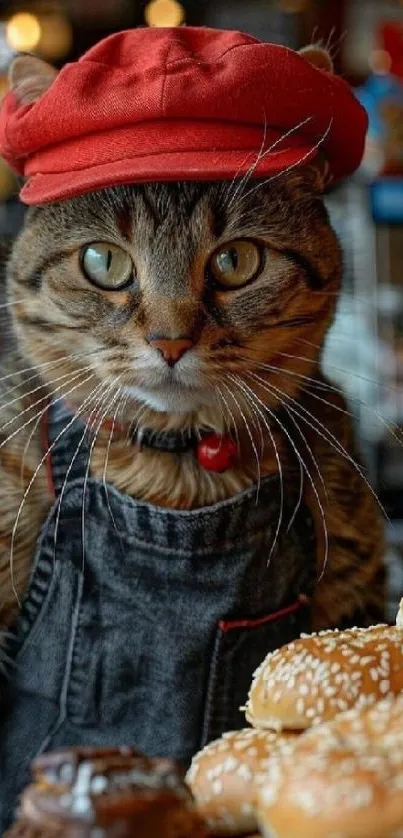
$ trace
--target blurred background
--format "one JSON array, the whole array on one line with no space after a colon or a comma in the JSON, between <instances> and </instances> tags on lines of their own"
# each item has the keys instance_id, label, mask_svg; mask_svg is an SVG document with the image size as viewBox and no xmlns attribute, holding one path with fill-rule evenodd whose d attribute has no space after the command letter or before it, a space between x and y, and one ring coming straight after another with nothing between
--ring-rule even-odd
<instances>
[{"instance_id":1,"label":"blurred background","mask_svg":"<svg viewBox=\"0 0 403 838\"><path fill-rule=\"evenodd\" d=\"M298 48L312 41L320 41L329 48L336 68L353 86L369 114L370 124L364 163L355 177L331 190L326 198L331 216L342 243L345 261L343 290L336 319L328 340L323 361L328 376L344 388L356 426L362 454L371 481L388 515L387 529L392 611L403 588L403 0L63 0L0 0L0 97L7 87L7 68L15 52L32 52L59 66L75 58L108 33L133 26L204 25L243 30L267 40ZM24 208L18 203L15 179L0 159L0 255L5 255L23 220Z\"/></svg>"}]
</instances>

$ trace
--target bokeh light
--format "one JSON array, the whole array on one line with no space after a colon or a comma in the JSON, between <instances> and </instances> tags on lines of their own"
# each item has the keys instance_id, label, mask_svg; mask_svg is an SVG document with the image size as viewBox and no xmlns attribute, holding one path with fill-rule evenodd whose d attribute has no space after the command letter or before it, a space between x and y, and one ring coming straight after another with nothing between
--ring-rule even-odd
<instances>
[{"instance_id":1,"label":"bokeh light","mask_svg":"<svg viewBox=\"0 0 403 838\"><path fill-rule=\"evenodd\" d=\"M386 50L380 49L374 49L371 53L369 57L369 65L373 73L380 75L388 74L391 68L392 61L390 54Z\"/></svg>"},{"instance_id":2,"label":"bokeh light","mask_svg":"<svg viewBox=\"0 0 403 838\"><path fill-rule=\"evenodd\" d=\"M14 15L8 20L6 28L6 37L8 42L13 49L19 52L28 52L33 50L38 46L41 36L41 26L37 17L31 13L25 12L21 12Z\"/></svg>"},{"instance_id":3,"label":"bokeh light","mask_svg":"<svg viewBox=\"0 0 403 838\"><path fill-rule=\"evenodd\" d=\"M146 7L144 13L146 23L152 27L173 27L178 26L185 21L185 11L179 0L151 0Z\"/></svg>"}]
</instances>

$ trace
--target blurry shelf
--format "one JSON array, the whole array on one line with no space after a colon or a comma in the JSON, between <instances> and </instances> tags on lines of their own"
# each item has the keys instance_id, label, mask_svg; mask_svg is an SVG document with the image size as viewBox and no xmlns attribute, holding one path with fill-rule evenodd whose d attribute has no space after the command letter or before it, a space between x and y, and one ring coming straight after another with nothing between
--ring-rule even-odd
<instances>
[{"instance_id":1,"label":"blurry shelf","mask_svg":"<svg viewBox=\"0 0 403 838\"><path fill-rule=\"evenodd\" d=\"M396 519L386 524L386 538L388 545L398 547L403 547L403 519Z\"/></svg>"}]
</instances>

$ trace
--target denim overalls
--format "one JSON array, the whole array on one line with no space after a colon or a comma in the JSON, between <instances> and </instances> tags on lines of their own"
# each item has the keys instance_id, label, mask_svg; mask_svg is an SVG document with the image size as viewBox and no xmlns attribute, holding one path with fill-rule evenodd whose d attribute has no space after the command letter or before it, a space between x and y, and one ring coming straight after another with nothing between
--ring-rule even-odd
<instances>
[{"instance_id":1,"label":"denim overalls","mask_svg":"<svg viewBox=\"0 0 403 838\"><path fill-rule=\"evenodd\" d=\"M133 745L151 755L167 755L187 763L198 748L226 730L246 726L239 708L245 702L252 675L265 654L310 629L310 611L299 600L300 594L312 595L315 581L315 538L313 520L303 503L289 528L300 486L295 487L296 497L284 498L283 523L276 548L268 561L281 510L278 476L265 478L260 486L214 506L190 511L173 511L136 501L86 474L90 443L84 444L70 466L84 429L60 404L52 404L48 414L48 439L56 442L51 453L51 471L56 497L40 535L29 588L8 651L12 661L5 688L0 686L0 834L13 815L16 798L27 781L29 761L43 750L72 745ZM57 499L68 471L68 478L60 505ZM56 439L69 422L66 434Z\"/></svg>"}]
</instances>

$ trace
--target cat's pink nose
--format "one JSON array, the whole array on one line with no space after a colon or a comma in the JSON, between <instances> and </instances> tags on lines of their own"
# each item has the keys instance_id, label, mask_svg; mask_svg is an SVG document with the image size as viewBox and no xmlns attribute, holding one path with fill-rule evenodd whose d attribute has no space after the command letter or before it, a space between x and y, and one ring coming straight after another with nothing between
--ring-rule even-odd
<instances>
[{"instance_id":1,"label":"cat's pink nose","mask_svg":"<svg viewBox=\"0 0 403 838\"><path fill-rule=\"evenodd\" d=\"M156 337L156 338L150 336L146 339L150 345L161 353L164 359L169 366L174 366L186 352L194 346L194 342L190 339L169 339Z\"/></svg>"}]
</instances>

